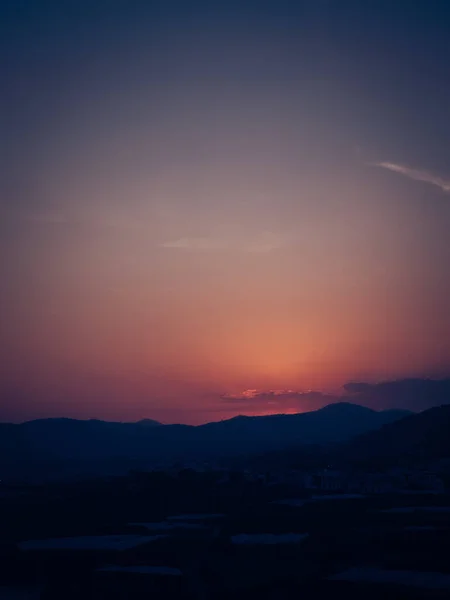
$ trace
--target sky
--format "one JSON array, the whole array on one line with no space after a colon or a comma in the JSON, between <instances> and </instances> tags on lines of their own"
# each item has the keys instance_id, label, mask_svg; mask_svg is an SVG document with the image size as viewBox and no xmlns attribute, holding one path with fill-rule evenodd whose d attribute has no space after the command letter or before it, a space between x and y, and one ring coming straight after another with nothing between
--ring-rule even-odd
<instances>
[{"instance_id":1,"label":"sky","mask_svg":"<svg viewBox=\"0 0 450 600\"><path fill-rule=\"evenodd\" d=\"M8 0L0 5L0 41L3 91L0 101L0 420L18 421L53 416L134 420L147 417L169 422L199 423L244 413L301 412L325 396L346 393L348 381L376 382L410 378L441 378L450 375L450 160L450 34L450 8L445 0L385 1L334 0L191 2L185 0L107 1Z\"/></svg>"}]
</instances>

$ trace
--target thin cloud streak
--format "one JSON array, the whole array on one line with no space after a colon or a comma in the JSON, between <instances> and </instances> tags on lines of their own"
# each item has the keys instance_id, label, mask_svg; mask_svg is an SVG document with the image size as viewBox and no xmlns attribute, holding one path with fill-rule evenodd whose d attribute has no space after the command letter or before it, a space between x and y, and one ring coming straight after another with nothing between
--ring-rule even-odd
<instances>
[{"instance_id":1,"label":"thin cloud streak","mask_svg":"<svg viewBox=\"0 0 450 600\"><path fill-rule=\"evenodd\" d=\"M388 162L376 162L374 163L367 163L372 166L383 168L402 175L416 181L427 183L439 187L443 192L450 193L450 180L441 177L424 170L411 168L400 164Z\"/></svg>"},{"instance_id":2,"label":"thin cloud streak","mask_svg":"<svg viewBox=\"0 0 450 600\"><path fill-rule=\"evenodd\" d=\"M42 211L40 212L33 212L25 213L20 217L29 222L42 225L61 225L86 226L115 229L132 230L141 229L146 226L145 220L126 216L127 215L104 214L100 212L97 214L86 213L82 211L72 211L69 215L58 212Z\"/></svg>"},{"instance_id":3,"label":"thin cloud streak","mask_svg":"<svg viewBox=\"0 0 450 600\"><path fill-rule=\"evenodd\" d=\"M206 237L190 238L186 237L173 240L169 240L159 245L164 248L170 248L184 250L219 250L226 249L230 246L222 240L216 240Z\"/></svg>"},{"instance_id":4,"label":"thin cloud streak","mask_svg":"<svg viewBox=\"0 0 450 600\"><path fill-rule=\"evenodd\" d=\"M209 237L185 237L164 242L160 246L167 249L192 250L201 251L234 250L253 253L267 253L285 246L286 242L284 238L271 232L264 232L252 239L243 240Z\"/></svg>"},{"instance_id":5,"label":"thin cloud streak","mask_svg":"<svg viewBox=\"0 0 450 600\"><path fill-rule=\"evenodd\" d=\"M46 212L42 212L40 213L34 213L26 214L24 218L29 221L37 223L53 225L64 224L68 223L69 219L64 215L58 213Z\"/></svg>"}]
</instances>

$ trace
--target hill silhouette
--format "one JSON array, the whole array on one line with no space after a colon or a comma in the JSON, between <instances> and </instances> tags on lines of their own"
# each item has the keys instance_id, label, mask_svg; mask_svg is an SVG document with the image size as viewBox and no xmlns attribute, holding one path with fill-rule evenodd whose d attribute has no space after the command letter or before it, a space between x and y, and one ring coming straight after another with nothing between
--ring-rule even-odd
<instances>
[{"instance_id":1,"label":"hill silhouette","mask_svg":"<svg viewBox=\"0 0 450 600\"><path fill-rule=\"evenodd\" d=\"M368 432L363 435L358 436L350 442L343 445L339 455L346 460L382 464L416 462L422 460L426 461L450 457L450 405L442 405L417 414L411 414L403 419L386 424L376 431Z\"/></svg>"},{"instance_id":2,"label":"hill silhouette","mask_svg":"<svg viewBox=\"0 0 450 600\"><path fill-rule=\"evenodd\" d=\"M315 411L290 415L283 414L258 417L239 416L228 420L198 426L176 425L162 425L156 421L146 420L135 423L121 423L96 420L54 419L36 420L17 425L0 424L0 477L27 475L31 472L61 474L72 472L110 473L123 472L137 464L147 467L157 464L191 460L201 460L278 450L305 444L327 444L345 441L356 435L375 430L407 415L407 411L377 411L350 403L336 403Z\"/></svg>"}]
</instances>

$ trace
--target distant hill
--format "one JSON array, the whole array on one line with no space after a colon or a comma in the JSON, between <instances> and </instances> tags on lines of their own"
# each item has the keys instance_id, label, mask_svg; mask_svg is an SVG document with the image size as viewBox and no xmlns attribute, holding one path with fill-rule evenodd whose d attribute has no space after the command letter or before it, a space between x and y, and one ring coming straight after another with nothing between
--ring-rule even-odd
<instances>
[{"instance_id":1,"label":"distant hill","mask_svg":"<svg viewBox=\"0 0 450 600\"><path fill-rule=\"evenodd\" d=\"M442 405L417 414L412 414L401 420L387 424L377 430L360 435L342 446L340 453L340 457L345 460L362 463L385 464L423 460L450 458L450 405Z\"/></svg>"},{"instance_id":2,"label":"distant hill","mask_svg":"<svg viewBox=\"0 0 450 600\"><path fill-rule=\"evenodd\" d=\"M155 421L146 420L135 423L118 423L95 420L53 419L37 420L18 425L0 424L0 478L32 472L46 472L55 475L75 472L106 473L123 472L137 464L142 467L159 463L195 459L205 459L280 450L301 444L325 444L347 440L356 435L375 430L409 414L405 411L376 411L350 403L336 403L312 412L290 415L276 415L260 417L239 416L228 420L195 427L183 425L162 425Z\"/></svg>"},{"instance_id":3,"label":"distant hill","mask_svg":"<svg viewBox=\"0 0 450 600\"><path fill-rule=\"evenodd\" d=\"M321 409L309 412L290 415L283 414L258 417L239 416L229 420L205 425L198 428L197 435L202 441L215 445L221 444L226 445L231 443L241 451L247 451L263 449L274 449L295 444L319 444L342 441L361 433L377 429L386 423L390 423L411 413L404 411L375 411L371 409L350 403L343 402L328 405Z\"/></svg>"}]
</instances>

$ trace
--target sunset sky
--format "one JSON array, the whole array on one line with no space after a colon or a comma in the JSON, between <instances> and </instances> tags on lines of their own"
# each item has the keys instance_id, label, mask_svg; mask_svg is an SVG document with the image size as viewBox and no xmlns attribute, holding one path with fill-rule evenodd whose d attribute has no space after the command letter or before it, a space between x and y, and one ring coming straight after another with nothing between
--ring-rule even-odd
<instances>
[{"instance_id":1,"label":"sunset sky","mask_svg":"<svg viewBox=\"0 0 450 600\"><path fill-rule=\"evenodd\" d=\"M115 1L10 0L0 7L0 44L2 60L0 199L0 421L55 416L132 420L152 417L167 422L198 423L237 415L280 412L277 396L287 397L283 412L311 409L309 389L336 395L349 380L371 382L408 377L444 377L450 375L450 8L445 0L363 2L359 0L237 1Z\"/></svg>"}]
</instances>

